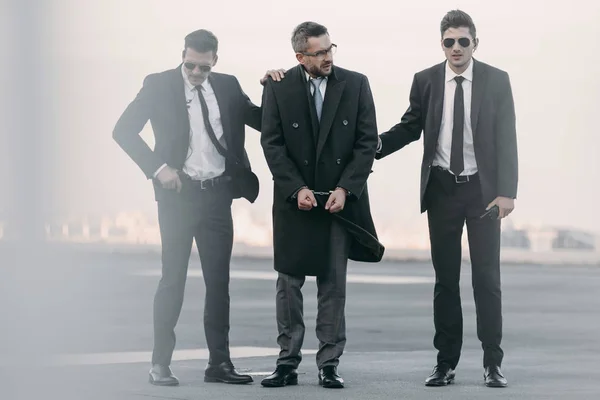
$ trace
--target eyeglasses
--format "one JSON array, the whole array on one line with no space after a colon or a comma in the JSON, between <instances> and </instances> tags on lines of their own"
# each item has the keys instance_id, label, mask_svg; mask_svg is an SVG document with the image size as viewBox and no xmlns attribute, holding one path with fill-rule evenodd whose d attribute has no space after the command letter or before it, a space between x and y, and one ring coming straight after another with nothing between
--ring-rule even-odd
<instances>
[{"instance_id":1,"label":"eyeglasses","mask_svg":"<svg viewBox=\"0 0 600 400\"><path fill-rule=\"evenodd\" d=\"M459 45L464 48L469 47L471 43L471 39L464 37L462 37L458 39L458 41ZM443 40L443 44L446 48L450 48L454 46L456 39L452 38L447 38Z\"/></svg>"},{"instance_id":2,"label":"eyeglasses","mask_svg":"<svg viewBox=\"0 0 600 400\"><path fill-rule=\"evenodd\" d=\"M329 48L325 50L321 50L313 53L302 52L303 55L308 56L320 58L324 58L327 54L331 54L331 55L335 54L335 53L337 49L337 45L336 44L332 44Z\"/></svg>"},{"instance_id":3,"label":"eyeglasses","mask_svg":"<svg viewBox=\"0 0 600 400\"><path fill-rule=\"evenodd\" d=\"M190 62L185 62L184 64L185 68L191 71L195 70L196 67L198 67L201 72L206 73L211 71L212 67L209 65L203 65Z\"/></svg>"}]
</instances>

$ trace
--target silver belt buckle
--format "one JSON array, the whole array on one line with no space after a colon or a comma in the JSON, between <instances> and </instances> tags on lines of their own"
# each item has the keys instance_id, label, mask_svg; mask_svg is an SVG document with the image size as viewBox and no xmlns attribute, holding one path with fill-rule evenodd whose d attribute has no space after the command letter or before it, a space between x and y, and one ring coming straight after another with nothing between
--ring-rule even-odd
<instances>
[{"instance_id":1,"label":"silver belt buckle","mask_svg":"<svg viewBox=\"0 0 600 400\"><path fill-rule=\"evenodd\" d=\"M213 178L209 178L211 179L202 180L200 183L201 190L204 190L208 188L208 187L207 183L210 182L210 186L212 187L213 185L214 187Z\"/></svg>"},{"instance_id":2,"label":"silver belt buckle","mask_svg":"<svg viewBox=\"0 0 600 400\"><path fill-rule=\"evenodd\" d=\"M470 177L468 175L466 176L460 176L455 175L454 178L455 178L455 182L458 183L463 184L461 183L466 183L470 181Z\"/></svg>"}]
</instances>

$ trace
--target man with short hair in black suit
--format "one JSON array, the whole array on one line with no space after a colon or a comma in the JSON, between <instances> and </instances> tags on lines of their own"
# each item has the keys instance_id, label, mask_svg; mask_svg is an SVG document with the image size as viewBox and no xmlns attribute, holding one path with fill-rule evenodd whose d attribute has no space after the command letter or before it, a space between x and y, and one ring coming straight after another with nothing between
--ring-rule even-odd
<instances>
[{"instance_id":1,"label":"man with short hair in black suit","mask_svg":"<svg viewBox=\"0 0 600 400\"><path fill-rule=\"evenodd\" d=\"M140 91L121 116L114 129L113 138L153 182L157 204L162 248L162 275L154 300L154 348L149 380L153 385L174 386L180 383L171 371L170 365L176 340L174 330L182 308L189 259L194 239L199 252L206 289L204 316L205 335L209 352L209 359L204 378L205 382L242 383L252 382L251 376L237 373L230 359L229 344L230 299L229 294L229 271L233 240L233 227L231 209L233 199L243 197L254 203L259 191L259 181L252 171L244 147L246 125L261 131L261 109L252 103L242 90L235 76L212 72L218 60L218 40L211 31L198 30L186 36L181 64L173 69L147 76ZM139 135L149 119L155 138L155 146L152 150Z\"/></svg>"},{"instance_id":2,"label":"man with short hair in black suit","mask_svg":"<svg viewBox=\"0 0 600 400\"><path fill-rule=\"evenodd\" d=\"M384 158L424 135L424 152L421 170L421 212L427 211L432 259L436 277L434 293L434 345L438 351L437 365L426 381L427 386L442 386L453 382L462 347L463 321L459 286L461 259L461 236L466 221L472 267L472 279L476 308L478 337L482 344L485 385L492 387L503 387L508 384L500 369L503 358L500 267L500 220L512 212L517 192L518 166L514 103L508 73L474 59L472 55L478 45L475 26L470 16L461 10L447 12L441 23L441 44L447 61L415 74L410 94L410 106L399 123L381 135L376 158Z\"/></svg>"}]
</instances>

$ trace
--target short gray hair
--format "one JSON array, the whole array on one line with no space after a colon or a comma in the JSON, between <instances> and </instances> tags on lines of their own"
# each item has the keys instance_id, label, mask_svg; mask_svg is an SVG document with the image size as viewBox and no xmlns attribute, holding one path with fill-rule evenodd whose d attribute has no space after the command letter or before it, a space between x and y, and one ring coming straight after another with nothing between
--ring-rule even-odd
<instances>
[{"instance_id":1,"label":"short gray hair","mask_svg":"<svg viewBox=\"0 0 600 400\"><path fill-rule=\"evenodd\" d=\"M326 34L328 35L328 31L326 27L320 24L311 21L307 21L300 24L293 30L291 41L293 49L296 53L300 53L305 52L308 48L308 42L309 38L313 37L317 37Z\"/></svg>"}]
</instances>

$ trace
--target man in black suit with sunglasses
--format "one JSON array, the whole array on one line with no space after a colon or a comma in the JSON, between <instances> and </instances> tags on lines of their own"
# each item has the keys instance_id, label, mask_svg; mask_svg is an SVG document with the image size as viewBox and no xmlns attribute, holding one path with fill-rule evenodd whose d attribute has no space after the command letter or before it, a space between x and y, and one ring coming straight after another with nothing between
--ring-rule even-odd
<instances>
[{"instance_id":1,"label":"man in black suit with sunglasses","mask_svg":"<svg viewBox=\"0 0 600 400\"><path fill-rule=\"evenodd\" d=\"M441 23L442 46L447 61L415 74L410 94L410 105L399 123L381 135L376 158L382 158L419 139L423 131L424 153L421 170L421 212L427 211L432 259L436 277L434 292L434 345L438 351L437 364L432 373L426 380L427 386L443 386L453 382L462 347L463 321L459 286L461 259L461 238L465 221L467 228L477 320L477 333L483 349L484 382L488 387L503 387L508 384L500 369L503 358L501 346L502 326L500 270L500 220L511 213L517 193L518 165L514 102L508 73L471 58L478 45L474 23L469 15L458 9L446 14Z\"/></svg>"},{"instance_id":2,"label":"man in black suit with sunglasses","mask_svg":"<svg viewBox=\"0 0 600 400\"><path fill-rule=\"evenodd\" d=\"M251 170L249 161L244 149L246 125L260 131L262 111L243 92L235 76L211 72L217 61L218 40L210 31L199 30L186 35L182 63L174 69L148 76L136 98L131 102L118 121L113 132L114 139L153 182L157 204L162 247L162 275L154 300L154 348L149 379L152 384L162 386L175 386L179 383L170 368L175 342L175 328L182 306L189 259L194 238L200 255L206 290L204 316L205 337L210 354L204 378L205 382L246 383L252 382L251 376L237 373L230 359L229 346L229 271L233 240L233 228L231 210L232 199L243 197L253 203L259 191L258 179ZM138 134L150 119L156 143L153 151ZM275 78L276 70L270 75Z\"/></svg>"}]
</instances>

